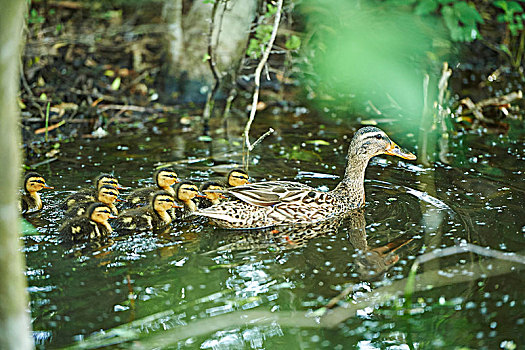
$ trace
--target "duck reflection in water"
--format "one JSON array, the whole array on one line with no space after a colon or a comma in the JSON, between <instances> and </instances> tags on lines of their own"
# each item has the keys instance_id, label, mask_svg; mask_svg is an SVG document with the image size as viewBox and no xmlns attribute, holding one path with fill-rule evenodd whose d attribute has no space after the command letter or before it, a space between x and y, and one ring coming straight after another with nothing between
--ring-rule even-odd
<instances>
[{"instance_id":1,"label":"duck reflection in water","mask_svg":"<svg viewBox=\"0 0 525 350\"><path fill-rule=\"evenodd\" d=\"M345 258L351 255L354 259L351 264L362 279L369 280L380 277L401 259L396 253L400 248L411 242L413 238L401 236L379 247L370 247L367 242L366 223L363 208L348 213L343 216L339 216L311 224L279 225L267 229L225 230L216 230L214 236L205 241L210 245L204 248L210 253L220 254L235 251L257 250L262 251L285 251L293 249L307 248L310 242L314 239L327 236L336 236L343 228L346 232L346 240L354 249L354 255L351 250Z\"/></svg>"}]
</instances>

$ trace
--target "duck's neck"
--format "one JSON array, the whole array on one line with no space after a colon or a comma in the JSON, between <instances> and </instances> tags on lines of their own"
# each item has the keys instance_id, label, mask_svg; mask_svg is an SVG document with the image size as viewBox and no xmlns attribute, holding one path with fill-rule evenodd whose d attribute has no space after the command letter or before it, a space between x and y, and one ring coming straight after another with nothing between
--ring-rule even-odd
<instances>
[{"instance_id":1,"label":"duck's neck","mask_svg":"<svg viewBox=\"0 0 525 350\"><path fill-rule=\"evenodd\" d=\"M197 210L197 207L195 203L190 199L191 200L184 201L184 203L185 207L190 211L188 212L193 212Z\"/></svg>"},{"instance_id":2,"label":"duck's neck","mask_svg":"<svg viewBox=\"0 0 525 350\"><path fill-rule=\"evenodd\" d=\"M170 215L169 215L167 211L163 210L158 210L156 211L158 215L162 221L168 224L171 223L172 219Z\"/></svg>"},{"instance_id":3,"label":"duck's neck","mask_svg":"<svg viewBox=\"0 0 525 350\"><path fill-rule=\"evenodd\" d=\"M356 156L349 158L344 177L342 181L337 186L333 191L335 193L343 196L351 207L358 207L364 204L364 198L365 194L364 189L364 182L365 172L369 159Z\"/></svg>"},{"instance_id":4,"label":"duck's neck","mask_svg":"<svg viewBox=\"0 0 525 350\"><path fill-rule=\"evenodd\" d=\"M107 206L109 206L111 210L114 215L118 215L119 214L118 210L115 205L114 203L111 203Z\"/></svg>"},{"instance_id":5,"label":"duck's neck","mask_svg":"<svg viewBox=\"0 0 525 350\"><path fill-rule=\"evenodd\" d=\"M112 231L112 229L109 223L107 222L109 221L104 221L102 222L96 222L100 225L106 230L106 233L111 233Z\"/></svg>"},{"instance_id":6,"label":"duck's neck","mask_svg":"<svg viewBox=\"0 0 525 350\"><path fill-rule=\"evenodd\" d=\"M173 196L175 196L175 190L169 185L162 185L164 186L159 185L159 187L163 190L167 191L169 193Z\"/></svg>"},{"instance_id":7,"label":"duck's neck","mask_svg":"<svg viewBox=\"0 0 525 350\"><path fill-rule=\"evenodd\" d=\"M34 200L35 206L38 210L42 209L43 204L42 203L39 193L35 191L36 192L28 192L28 195Z\"/></svg>"}]
</instances>

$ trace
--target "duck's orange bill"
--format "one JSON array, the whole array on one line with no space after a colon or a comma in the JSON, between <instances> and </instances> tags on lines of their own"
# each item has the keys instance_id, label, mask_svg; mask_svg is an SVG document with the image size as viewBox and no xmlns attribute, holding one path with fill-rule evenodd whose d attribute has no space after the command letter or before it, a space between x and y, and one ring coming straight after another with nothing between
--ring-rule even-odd
<instances>
[{"instance_id":1,"label":"duck's orange bill","mask_svg":"<svg viewBox=\"0 0 525 350\"><path fill-rule=\"evenodd\" d=\"M127 202L127 200L126 199L116 198L116 201L119 202Z\"/></svg>"},{"instance_id":2,"label":"duck's orange bill","mask_svg":"<svg viewBox=\"0 0 525 350\"><path fill-rule=\"evenodd\" d=\"M404 150L391 140L390 146L387 149L385 153L385 154L390 155L397 156L404 159L411 160L415 160L416 156L410 152Z\"/></svg>"},{"instance_id":3,"label":"duck's orange bill","mask_svg":"<svg viewBox=\"0 0 525 350\"><path fill-rule=\"evenodd\" d=\"M196 197L205 198L207 198L206 195L198 194L197 193Z\"/></svg>"},{"instance_id":4,"label":"duck's orange bill","mask_svg":"<svg viewBox=\"0 0 525 350\"><path fill-rule=\"evenodd\" d=\"M122 185L118 185L115 187L119 190L123 190L130 189L130 187L120 186Z\"/></svg>"},{"instance_id":5,"label":"duck's orange bill","mask_svg":"<svg viewBox=\"0 0 525 350\"><path fill-rule=\"evenodd\" d=\"M175 208L183 208L183 206L176 204L178 203L173 203L172 207Z\"/></svg>"},{"instance_id":6,"label":"duck's orange bill","mask_svg":"<svg viewBox=\"0 0 525 350\"><path fill-rule=\"evenodd\" d=\"M55 188L50 186L44 185L43 188L46 189L53 189Z\"/></svg>"},{"instance_id":7,"label":"duck's orange bill","mask_svg":"<svg viewBox=\"0 0 525 350\"><path fill-rule=\"evenodd\" d=\"M108 218L112 219L116 219L118 217L116 215L110 214Z\"/></svg>"}]
</instances>

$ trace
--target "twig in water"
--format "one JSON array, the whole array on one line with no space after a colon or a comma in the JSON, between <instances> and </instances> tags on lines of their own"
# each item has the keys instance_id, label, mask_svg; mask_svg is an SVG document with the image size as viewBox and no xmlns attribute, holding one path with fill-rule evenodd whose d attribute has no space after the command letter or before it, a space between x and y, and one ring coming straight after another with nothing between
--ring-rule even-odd
<instances>
[{"instance_id":1,"label":"twig in water","mask_svg":"<svg viewBox=\"0 0 525 350\"><path fill-rule=\"evenodd\" d=\"M405 303L407 304L411 303L412 295L414 291L415 282L415 278L419 265L434 259L467 252L476 253L476 254L498 259L503 260L525 264L525 257L521 255L512 253L513 254L506 253L488 248L469 243L462 243L461 245L439 249L424 254L415 259L408 276L405 288Z\"/></svg>"},{"instance_id":2,"label":"twig in water","mask_svg":"<svg viewBox=\"0 0 525 350\"><path fill-rule=\"evenodd\" d=\"M48 140L48 134L49 116L50 106L50 102L47 103L45 118L45 141L47 144Z\"/></svg>"},{"instance_id":3,"label":"twig in water","mask_svg":"<svg viewBox=\"0 0 525 350\"><path fill-rule=\"evenodd\" d=\"M283 0L278 0L277 5L272 32L269 40L254 74L255 75L254 80L255 85L249 119L245 127L244 132L245 144L247 148L246 157L243 162L246 170L248 168L249 158L249 154L253 147L249 139L249 135L250 129L255 117L259 94L260 89L260 85L261 75L269 56L274 42L276 37L280 21L281 15L282 10Z\"/></svg>"}]
</instances>

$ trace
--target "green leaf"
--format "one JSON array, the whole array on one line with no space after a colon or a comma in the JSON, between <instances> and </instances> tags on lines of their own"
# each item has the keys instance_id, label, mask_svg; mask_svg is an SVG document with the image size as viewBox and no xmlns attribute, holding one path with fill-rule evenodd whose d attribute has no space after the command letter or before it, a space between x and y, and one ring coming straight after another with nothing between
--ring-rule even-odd
<instances>
[{"instance_id":1,"label":"green leaf","mask_svg":"<svg viewBox=\"0 0 525 350\"><path fill-rule=\"evenodd\" d=\"M458 2L453 5L455 13L458 15L459 20L465 24L474 25L477 23L484 23L483 19L475 7L469 5L465 2Z\"/></svg>"},{"instance_id":2,"label":"green leaf","mask_svg":"<svg viewBox=\"0 0 525 350\"><path fill-rule=\"evenodd\" d=\"M39 235L39 233L34 226L25 219L23 218L21 218L21 227L22 231L21 232L23 236Z\"/></svg>"},{"instance_id":3,"label":"green leaf","mask_svg":"<svg viewBox=\"0 0 525 350\"><path fill-rule=\"evenodd\" d=\"M433 12L438 8L438 4L436 0L421 0L421 2L417 5L415 9L415 13L418 15L425 15L429 14Z\"/></svg>"},{"instance_id":4,"label":"green leaf","mask_svg":"<svg viewBox=\"0 0 525 350\"><path fill-rule=\"evenodd\" d=\"M523 7L517 2L515 1L509 1L507 2L508 6L508 11L512 13L519 12L521 12L520 13L524 11Z\"/></svg>"},{"instance_id":5,"label":"green leaf","mask_svg":"<svg viewBox=\"0 0 525 350\"><path fill-rule=\"evenodd\" d=\"M324 140L309 140L304 142L308 144L313 144L318 146L321 145L325 146L330 145L330 143Z\"/></svg>"},{"instance_id":6,"label":"green leaf","mask_svg":"<svg viewBox=\"0 0 525 350\"><path fill-rule=\"evenodd\" d=\"M400 6L405 6L414 4L417 0L388 0L387 3L390 4Z\"/></svg>"},{"instance_id":7,"label":"green leaf","mask_svg":"<svg viewBox=\"0 0 525 350\"><path fill-rule=\"evenodd\" d=\"M285 44L285 47L289 50L295 50L299 49L301 44L301 40L298 36L294 35L291 35L288 39Z\"/></svg>"},{"instance_id":8,"label":"green leaf","mask_svg":"<svg viewBox=\"0 0 525 350\"><path fill-rule=\"evenodd\" d=\"M213 140L212 137L211 137L207 135L202 135L198 137L198 141L209 142L211 142Z\"/></svg>"},{"instance_id":9,"label":"green leaf","mask_svg":"<svg viewBox=\"0 0 525 350\"><path fill-rule=\"evenodd\" d=\"M121 78L120 77L116 77L112 83L111 86L111 90L116 91L120 88L121 80Z\"/></svg>"},{"instance_id":10,"label":"green leaf","mask_svg":"<svg viewBox=\"0 0 525 350\"><path fill-rule=\"evenodd\" d=\"M203 55L202 62L207 62L210 58L211 60L211 56L207 53Z\"/></svg>"}]
</instances>

